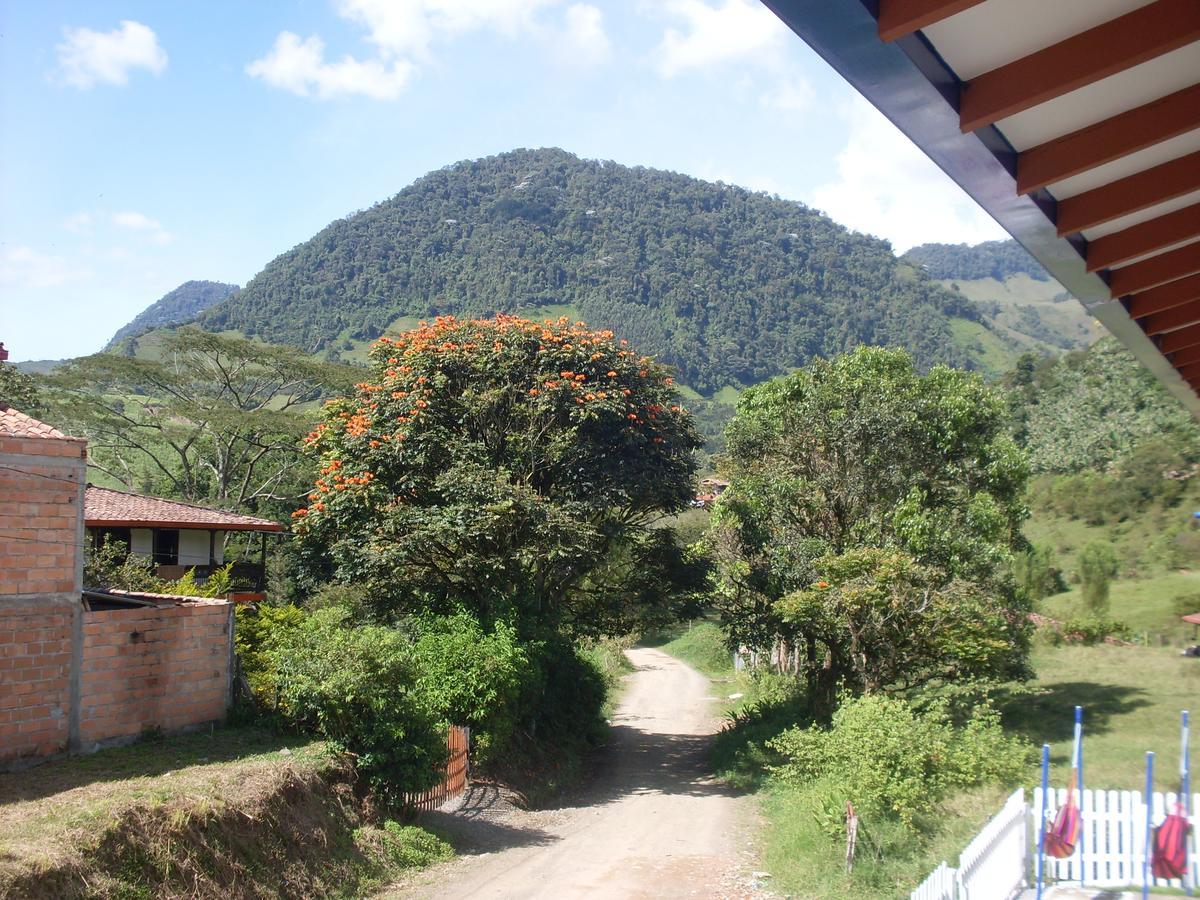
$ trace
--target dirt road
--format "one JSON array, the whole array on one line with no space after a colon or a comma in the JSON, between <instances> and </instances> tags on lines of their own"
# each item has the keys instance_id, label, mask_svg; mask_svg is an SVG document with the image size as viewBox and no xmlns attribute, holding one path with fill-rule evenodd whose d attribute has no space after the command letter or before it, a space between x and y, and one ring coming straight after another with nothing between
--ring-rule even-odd
<instances>
[{"instance_id":1,"label":"dirt road","mask_svg":"<svg viewBox=\"0 0 1200 900\"><path fill-rule=\"evenodd\" d=\"M751 813L743 803L702 774L704 748L718 726L709 681L684 664L656 650L639 648L627 652L637 670L631 675L614 721L610 757L595 785L568 808L539 812L508 809L497 794L477 791L458 811L431 814L428 824L458 832L479 850L422 876L418 882L397 887L392 896L445 898L698 897L747 897L757 895L748 878L753 863L748 838L752 830Z\"/></svg>"}]
</instances>

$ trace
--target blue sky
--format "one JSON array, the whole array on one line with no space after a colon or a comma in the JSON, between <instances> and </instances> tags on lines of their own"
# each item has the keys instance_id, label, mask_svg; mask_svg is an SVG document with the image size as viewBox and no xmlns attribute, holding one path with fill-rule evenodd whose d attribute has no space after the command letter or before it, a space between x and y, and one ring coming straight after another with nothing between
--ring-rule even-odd
<instances>
[{"instance_id":1,"label":"blue sky","mask_svg":"<svg viewBox=\"0 0 1200 900\"><path fill-rule=\"evenodd\" d=\"M664 168L803 200L851 227L889 238L899 251L928 240L974 242L1003 236L998 227L756 0L295 0L267 3L219 0L34 2L0 0L0 336L16 360L73 356L95 351L123 324L155 299L189 278L245 283L268 262L336 218L390 197L425 171L518 147L558 146L585 157Z\"/></svg>"}]
</instances>

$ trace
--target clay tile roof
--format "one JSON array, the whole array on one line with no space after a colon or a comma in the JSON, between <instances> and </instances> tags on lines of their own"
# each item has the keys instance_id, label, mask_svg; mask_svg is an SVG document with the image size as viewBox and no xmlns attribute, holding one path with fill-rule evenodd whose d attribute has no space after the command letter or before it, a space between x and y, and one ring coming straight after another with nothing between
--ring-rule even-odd
<instances>
[{"instance_id":1,"label":"clay tile roof","mask_svg":"<svg viewBox=\"0 0 1200 900\"><path fill-rule=\"evenodd\" d=\"M58 430L27 415L3 403L0 403L0 434L7 436L77 441L82 439L67 436Z\"/></svg>"},{"instance_id":2,"label":"clay tile roof","mask_svg":"<svg viewBox=\"0 0 1200 900\"><path fill-rule=\"evenodd\" d=\"M241 531L280 532L284 530L282 526L269 520L216 510L185 503L88 485L85 492L84 516L86 526L188 528L199 528Z\"/></svg>"}]
</instances>

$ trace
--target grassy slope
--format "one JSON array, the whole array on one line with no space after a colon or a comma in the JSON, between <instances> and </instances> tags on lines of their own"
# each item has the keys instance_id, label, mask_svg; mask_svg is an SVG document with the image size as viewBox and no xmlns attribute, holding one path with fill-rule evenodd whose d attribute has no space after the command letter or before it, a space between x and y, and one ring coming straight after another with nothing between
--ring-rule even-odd
<instances>
[{"instance_id":1,"label":"grassy slope","mask_svg":"<svg viewBox=\"0 0 1200 900\"><path fill-rule=\"evenodd\" d=\"M1030 308L1043 323L1075 347L1088 346L1102 335L1103 331L1082 305L1071 298L1063 298L1062 286L1056 281L1038 281L1021 272L1001 282L993 278L969 280L942 280L942 285L960 292L971 300L985 304L996 303L1000 310L987 318L997 332L1021 349L1058 351L1042 341L1022 331L1019 316L1022 308Z\"/></svg>"},{"instance_id":2,"label":"grassy slope","mask_svg":"<svg viewBox=\"0 0 1200 900\"><path fill-rule=\"evenodd\" d=\"M25 897L255 896L356 896L394 877L405 863L415 865L447 857L450 848L424 831L373 824L346 768L318 742L276 736L257 729L225 728L214 732L154 741L50 762L35 769L0 776L0 896Z\"/></svg>"}]
</instances>

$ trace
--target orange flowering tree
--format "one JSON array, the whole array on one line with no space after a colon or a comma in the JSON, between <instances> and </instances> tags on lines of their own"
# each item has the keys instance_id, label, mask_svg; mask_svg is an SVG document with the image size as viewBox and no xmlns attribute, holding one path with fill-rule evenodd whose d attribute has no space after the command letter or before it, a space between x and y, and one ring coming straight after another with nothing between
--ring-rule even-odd
<instances>
[{"instance_id":1,"label":"orange flowering tree","mask_svg":"<svg viewBox=\"0 0 1200 900\"><path fill-rule=\"evenodd\" d=\"M470 612L482 622L514 621L527 633L547 626L570 634L620 631L639 619L663 617L700 587L703 573L656 520L685 507L692 494L698 436L667 371L612 336L563 319L538 323L502 315L494 319L466 321L446 316L400 336L381 339L372 350L373 368L354 396L327 404L323 420L305 441L310 452L319 458L320 472L305 506L293 514L299 548L313 576L369 585L379 615Z\"/></svg>"}]
</instances>

